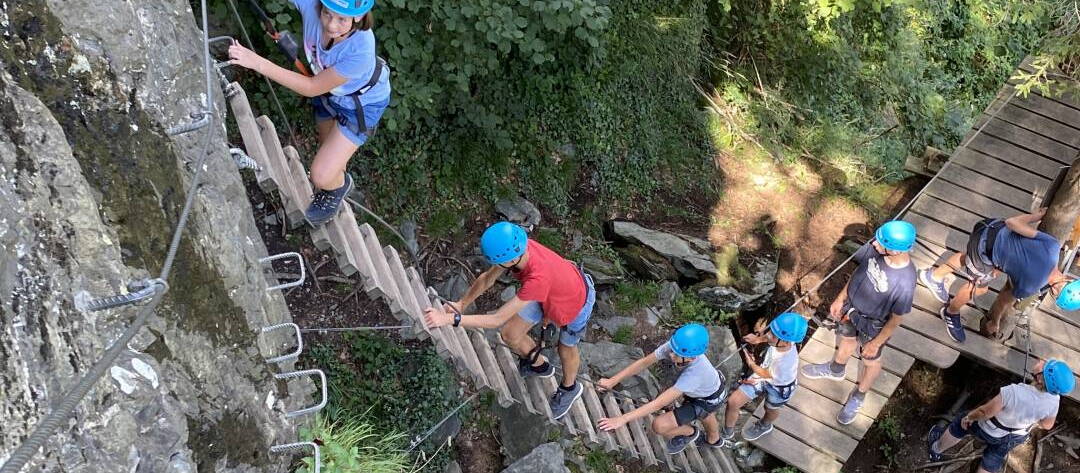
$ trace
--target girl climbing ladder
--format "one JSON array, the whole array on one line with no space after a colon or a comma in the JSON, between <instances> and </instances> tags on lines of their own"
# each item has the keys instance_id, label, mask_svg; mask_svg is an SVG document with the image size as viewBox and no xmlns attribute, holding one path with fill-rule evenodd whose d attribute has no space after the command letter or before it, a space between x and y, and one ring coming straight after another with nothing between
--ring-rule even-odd
<instances>
[{"instance_id":1,"label":"girl climbing ladder","mask_svg":"<svg viewBox=\"0 0 1080 473\"><path fill-rule=\"evenodd\" d=\"M375 55L375 39L372 29L374 0L291 0L302 15L304 48L314 76L307 76L281 67L236 43L229 47L230 64L238 65L255 71L303 96L312 98L320 145L309 170L310 178L317 191L304 215L312 226L318 227L335 216L342 202L355 185L346 170L349 159L373 133L390 100L389 70L384 61Z\"/></svg>"}]
</instances>

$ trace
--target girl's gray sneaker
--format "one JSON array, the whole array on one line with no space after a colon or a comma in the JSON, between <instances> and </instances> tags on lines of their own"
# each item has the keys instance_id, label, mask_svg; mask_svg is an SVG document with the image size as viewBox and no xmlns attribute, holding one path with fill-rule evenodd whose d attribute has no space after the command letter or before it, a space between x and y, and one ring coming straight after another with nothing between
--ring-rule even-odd
<instances>
[{"instance_id":1,"label":"girl's gray sneaker","mask_svg":"<svg viewBox=\"0 0 1080 473\"><path fill-rule=\"evenodd\" d=\"M825 378L823 379L843 380L845 377L845 371L836 372L831 369L831 365L830 361L825 363L813 364L803 366L801 370L803 375L809 378L814 379Z\"/></svg>"},{"instance_id":2,"label":"girl's gray sneaker","mask_svg":"<svg viewBox=\"0 0 1080 473\"><path fill-rule=\"evenodd\" d=\"M336 216L344 199L352 190L354 185L353 180L349 174L345 172L345 181L343 186L332 191L320 190L313 195L311 203L305 212L305 218L312 227L317 228L321 226Z\"/></svg>"}]
</instances>

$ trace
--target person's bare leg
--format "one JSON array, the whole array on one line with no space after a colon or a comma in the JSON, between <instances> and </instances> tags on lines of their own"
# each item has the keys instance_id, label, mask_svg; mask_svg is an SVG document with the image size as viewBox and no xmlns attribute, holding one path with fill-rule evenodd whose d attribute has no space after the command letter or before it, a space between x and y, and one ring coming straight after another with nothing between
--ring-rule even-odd
<instances>
[{"instance_id":1,"label":"person's bare leg","mask_svg":"<svg viewBox=\"0 0 1080 473\"><path fill-rule=\"evenodd\" d=\"M318 139L320 143L324 142L332 129L336 126L336 121L328 118L321 121L318 121L316 125L317 129Z\"/></svg>"},{"instance_id":2,"label":"person's bare leg","mask_svg":"<svg viewBox=\"0 0 1080 473\"><path fill-rule=\"evenodd\" d=\"M863 360L860 364L860 373L858 386L858 390L863 393L867 393L872 387L874 383L880 374L882 367L880 358L870 361Z\"/></svg>"},{"instance_id":3,"label":"person's bare leg","mask_svg":"<svg viewBox=\"0 0 1080 473\"><path fill-rule=\"evenodd\" d=\"M962 266L962 258L965 253L954 253L941 264L937 265L932 272L933 278L936 280L941 281L954 271L958 271Z\"/></svg>"},{"instance_id":4,"label":"person's bare leg","mask_svg":"<svg viewBox=\"0 0 1080 473\"><path fill-rule=\"evenodd\" d=\"M344 185L344 174L348 161L359 147L343 135L340 129L333 126L322 141L309 170L312 183L316 188L324 190L335 190Z\"/></svg>"},{"instance_id":5,"label":"person's bare leg","mask_svg":"<svg viewBox=\"0 0 1080 473\"><path fill-rule=\"evenodd\" d=\"M689 435L693 433L693 427L689 425L678 426L673 412L670 411L655 418L652 423L652 427L655 433L663 436L668 439L678 436Z\"/></svg>"},{"instance_id":6,"label":"person's bare leg","mask_svg":"<svg viewBox=\"0 0 1080 473\"><path fill-rule=\"evenodd\" d=\"M717 443L720 439L720 426L719 422L714 414L710 413L705 416L701 421L706 434L706 441L713 444Z\"/></svg>"},{"instance_id":7,"label":"person's bare leg","mask_svg":"<svg viewBox=\"0 0 1080 473\"><path fill-rule=\"evenodd\" d=\"M780 409L773 409L766 407L765 409L765 413L761 421L768 424L772 424L777 419L779 415Z\"/></svg>"},{"instance_id":8,"label":"person's bare leg","mask_svg":"<svg viewBox=\"0 0 1080 473\"><path fill-rule=\"evenodd\" d=\"M938 441L936 447L936 453L943 453L955 446L960 440L952 435L947 427L942 436Z\"/></svg>"},{"instance_id":9,"label":"person's bare leg","mask_svg":"<svg viewBox=\"0 0 1080 473\"><path fill-rule=\"evenodd\" d=\"M1005 318L1009 309L1015 301L1012 290L1011 284L1006 283L995 299L990 309L988 316L984 321L983 328L983 334L988 337L998 336L999 334L1002 322Z\"/></svg>"},{"instance_id":10,"label":"person's bare leg","mask_svg":"<svg viewBox=\"0 0 1080 473\"><path fill-rule=\"evenodd\" d=\"M845 366L851 356L854 352L857 345L856 338L854 337L844 337L837 334L837 346L833 360L834 362Z\"/></svg>"},{"instance_id":11,"label":"person's bare leg","mask_svg":"<svg viewBox=\"0 0 1080 473\"><path fill-rule=\"evenodd\" d=\"M563 382L562 386L569 387L575 384L580 366L580 353L577 346L567 346L560 343L558 347L558 353L562 364L563 372Z\"/></svg>"},{"instance_id":12,"label":"person's bare leg","mask_svg":"<svg viewBox=\"0 0 1080 473\"><path fill-rule=\"evenodd\" d=\"M504 342L511 347L518 356L524 358L534 349L536 345L534 340L528 336L528 331L534 324L531 323L518 316L510 318L502 327L500 331ZM533 366L539 366L547 359L541 354L537 358Z\"/></svg>"},{"instance_id":13,"label":"person's bare leg","mask_svg":"<svg viewBox=\"0 0 1080 473\"><path fill-rule=\"evenodd\" d=\"M960 287L956 293L950 300L946 310L950 313L955 314L959 314L963 307L970 301L977 290L975 285L972 281L967 281Z\"/></svg>"},{"instance_id":14,"label":"person's bare leg","mask_svg":"<svg viewBox=\"0 0 1080 473\"><path fill-rule=\"evenodd\" d=\"M738 420L740 410L750 399L745 393L738 389L736 389L729 397L726 404L724 424L725 428L733 428Z\"/></svg>"}]
</instances>

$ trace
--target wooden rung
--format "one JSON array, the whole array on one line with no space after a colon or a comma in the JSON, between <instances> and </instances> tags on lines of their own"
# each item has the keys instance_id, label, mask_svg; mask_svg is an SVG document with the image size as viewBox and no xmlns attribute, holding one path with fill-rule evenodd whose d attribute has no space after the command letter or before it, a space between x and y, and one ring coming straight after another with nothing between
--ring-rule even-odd
<instances>
[{"instance_id":1,"label":"wooden rung","mask_svg":"<svg viewBox=\"0 0 1080 473\"><path fill-rule=\"evenodd\" d=\"M259 127L261 136L273 176L279 187L278 191L281 196L290 228L296 228L307 223L303 214L305 209L300 207L301 199L293 178L291 170L288 165L273 122L264 115L256 118L256 123Z\"/></svg>"},{"instance_id":2,"label":"wooden rung","mask_svg":"<svg viewBox=\"0 0 1080 473\"><path fill-rule=\"evenodd\" d=\"M584 432L586 441L590 444L599 444L600 440L597 434L594 419L590 419L591 418L583 400L585 388L589 384L580 379L576 382L582 386L582 394L572 405L567 417L572 416L578 430Z\"/></svg>"},{"instance_id":3,"label":"wooden rung","mask_svg":"<svg viewBox=\"0 0 1080 473\"><path fill-rule=\"evenodd\" d=\"M684 451L674 455L671 455L672 459L672 464L676 465L678 469L688 473L701 473L699 472L695 472L691 466Z\"/></svg>"},{"instance_id":4,"label":"wooden rung","mask_svg":"<svg viewBox=\"0 0 1080 473\"><path fill-rule=\"evenodd\" d=\"M539 378L533 377L525 379L527 389L532 399L534 407L539 410L546 421L556 423L553 419L547 392L543 384Z\"/></svg>"},{"instance_id":5,"label":"wooden rung","mask_svg":"<svg viewBox=\"0 0 1080 473\"><path fill-rule=\"evenodd\" d=\"M542 415L541 410L535 407L524 379L521 377L517 367L517 358L509 349L503 346L497 345L494 349L505 379L512 394L515 399L523 404L529 412Z\"/></svg>"},{"instance_id":6,"label":"wooden rung","mask_svg":"<svg viewBox=\"0 0 1080 473\"><path fill-rule=\"evenodd\" d=\"M431 331L439 333L434 339L442 343L450 353L453 359L463 366L465 362L463 353L455 335L451 331L450 327L440 327ZM406 271L412 291L418 303L422 310L433 306L428 296L425 287L418 273L415 268L409 267ZM423 316L421 316L420 324L427 329L423 321Z\"/></svg>"},{"instance_id":7,"label":"wooden rung","mask_svg":"<svg viewBox=\"0 0 1080 473\"><path fill-rule=\"evenodd\" d=\"M641 418L628 423L629 429L637 450L646 464L651 465L657 465L657 460L651 448ZM636 407L631 400L624 398L621 401L623 410L627 413L633 411Z\"/></svg>"},{"instance_id":8,"label":"wooden rung","mask_svg":"<svg viewBox=\"0 0 1080 473\"><path fill-rule=\"evenodd\" d=\"M389 266L382 252L380 244L374 230L370 225L366 223L360 226L360 230L370 257L372 261L375 271L374 277L381 296L387 299L387 303L391 306L392 311L400 310L400 307L393 307L399 298L397 289L390 277L390 271Z\"/></svg>"},{"instance_id":9,"label":"wooden rung","mask_svg":"<svg viewBox=\"0 0 1080 473\"><path fill-rule=\"evenodd\" d=\"M593 420L597 422L602 418L607 417L602 404L593 384L589 383L585 383L582 398L590 416ZM618 450L618 446L612 434L609 432L601 430L597 426L597 433L600 443L604 446L604 450L609 452Z\"/></svg>"},{"instance_id":10,"label":"wooden rung","mask_svg":"<svg viewBox=\"0 0 1080 473\"><path fill-rule=\"evenodd\" d=\"M229 88L235 92L229 100L233 115L245 146L246 153L256 161L262 169L255 172L257 182L262 190L268 193L277 190L277 185L271 173L272 169L257 125L247 97L245 92L236 82L229 83Z\"/></svg>"},{"instance_id":11,"label":"wooden rung","mask_svg":"<svg viewBox=\"0 0 1080 473\"><path fill-rule=\"evenodd\" d=\"M507 407L512 404L514 399L507 383L503 376L501 369L489 342L480 330L473 330L471 333L472 340L482 365L485 370L485 374L493 389L499 396L500 405Z\"/></svg>"},{"instance_id":12,"label":"wooden rung","mask_svg":"<svg viewBox=\"0 0 1080 473\"><path fill-rule=\"evenodd\" d=\"M714 447L700 446L698 450L706 465L706 471L711 472L726 472L723 466L715 455L718 449ZM703 436L707 435L703 429L701 435Z\"/></svg>"},{"instance_id":13,"label":"wooden rung","mask_svg":"<svg viewBox=\"0 0 1080 473\"><path fill-rule=\"evenodd\" d=\"M485 386L490 386L491 384L487 379L475 349L464 327L452 327L453 334L457 339L465 358L467 368L474 380L479 384Z\"/></svg>"},{"instance_id":14,"label":"wooden rung","mask_svg":"<svg viewBox=\"0 0 1080 473\"><path fill-rule=\"evenodd\" d=\"M689 463L692 469L695 473L703 473L711 471L707 469L707 467L698 449L696 444L689 444L684 451L684 452Z\"/></svg>"},{"instance_id":15,"label":"wooden rung","mask_svg":"<svg viewBox=\"0 0 1080 473\"><path fill-rule=\"evenodd\" d=\"M615 429L615 437L620 447L629 453L633 458L639 458L639 453L631 436L629 429L625 426ZM607 417L612 418L622 415L622 411L619 407L618 403L611 392L605 392L601 394L602 402L607 412Z\"/></svg>"},{"instance_id":16,"label":"wooden rung","mask_svg":"<svg viewBox=\"0 0 1080 473\"><path fill-rule=\"evenodd\" d=\"M572 420L573 417L571 408L571 412L567 412L564 416L555 421L562 424L563 424L567 431L572 436L576 436L579 429L575 428L574 422ZM545 387L549 397L554 394L555 391L558 387L559 382L555 380L555 376L542 378L542 382Z\"/></svg>"},{"instance_id":17,"label":"wooden rung","mask_svg":"<svg viewBox=\"0 0 1080 473\"><path fill-rule=\"evenodd\" d=\"M374 278L375 269L364 238L350 205L345 201L340 213L330 222L339 227L349 245L349 256L354 263L363 280L365 292L370 297L380 297L381 293Z\"/></svg>"},{"instance_id":18,"label":"wooden rung","mask_svg":"<svg viewBox=\"0 0 1080 473\"><path fill-rule=\"evenodd\" d=\"M300 200L301 207L306 209L310 204L313 193L313 189L305 171L303 165L295 148L291 146L286 146L283 150L299 193L298 197ZM322 251L330 247L330 236L326 225L310 229L310 236L315 247ZM351 272L347 272L346 275L351 274Z\"/></svg>"},{"instance_id":19,"label":"wooden rung","mask_svg":"<svg viewBox=\"0 0 1080 473\"><path fill-rule=\"evenodd\" d=\"M654 454L654 458L656 458L659 463L667 465L669 469L675 469L672 463L670 463L670 457L666 454L665 445L665 439L660 435L653 432L651 428L647 431L650 448ZM656 416L655 414L650 414L644 418L645 425L651 425Z\"/></svg>"},{"instance_id":20,"label":"wooden rung","mask_svg":"<svg viewBox=\"0 0 1080 473\"><path fill-rule=\"evenodd\" d=\"M402 317L398 320L413 322L411 321L419 322L421 317L420 310L416 302L414 297L407 297L410 291L407 291L408 280L403 266L400 257L395 249L391 246L385 246L383 249L383 254L386 259L390 269L390 276L399 289L398 296L399 296L398 305L401 309L400 314ZM426 333L423 329L422 324L418 323L414 325L414 333Z\"/></svg>"}]
</instances>

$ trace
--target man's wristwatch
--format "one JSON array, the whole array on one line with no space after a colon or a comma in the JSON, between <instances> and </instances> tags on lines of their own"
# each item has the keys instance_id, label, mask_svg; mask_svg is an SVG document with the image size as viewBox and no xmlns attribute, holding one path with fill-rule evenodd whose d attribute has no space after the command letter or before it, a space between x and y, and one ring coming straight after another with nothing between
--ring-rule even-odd
<instances>
[{"instance_id":1,"label":"man's wristwatch","mask_svg":"<svg viewBox=\"0 0 1080 473\"><path fill-rule=\"evenodd\" d=\"M453 327L459 327L462 319L462 315L460 313L456 312L454 313L453 322Z\"/></svg>"}]
</instances>

